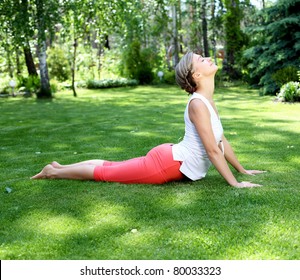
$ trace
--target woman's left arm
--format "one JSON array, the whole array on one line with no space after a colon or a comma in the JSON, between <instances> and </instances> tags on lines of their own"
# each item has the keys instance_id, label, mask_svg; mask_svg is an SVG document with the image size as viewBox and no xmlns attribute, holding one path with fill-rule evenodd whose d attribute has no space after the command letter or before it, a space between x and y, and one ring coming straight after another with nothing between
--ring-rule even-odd
<instances>
[{"instance_id":1,"label":"woman's left arm","mask_svg":"<svg viewBox=\"0 0 300 280\"><path fill-rule=\"evenodd\" d=\"M224 135L222 136L222 140L224 147L224 155L228 163L234 167L238 172L250 175L261 174L259 173L263 173L266 171L254 170L247 170L241 165L236 156L230 144Z\"/></svg>"}]
</instances>

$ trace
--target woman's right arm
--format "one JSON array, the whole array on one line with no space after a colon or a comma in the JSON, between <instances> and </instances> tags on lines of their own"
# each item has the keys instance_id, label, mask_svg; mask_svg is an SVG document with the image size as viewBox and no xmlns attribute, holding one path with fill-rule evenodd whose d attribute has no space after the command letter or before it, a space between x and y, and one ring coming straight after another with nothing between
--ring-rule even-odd
<instances>
[{"instance_id":1,"label":"woman's right arm","mask_svg":"<svg viewBox=\"0 0 300 280\"><path fill-rule=\"evenodd\" d=\"M206 106L200 99L195 99L190 102L189 107L189 115L190 119L195 126L201 140L205 148L209 158L212 163L218 171L231 186L240 187L255 187L260 185L255 184L248 182L238 182L231 171L223 154L219 148L216 142L213 132L210 117L210 113Z\"/></svg>"}]
</instances>

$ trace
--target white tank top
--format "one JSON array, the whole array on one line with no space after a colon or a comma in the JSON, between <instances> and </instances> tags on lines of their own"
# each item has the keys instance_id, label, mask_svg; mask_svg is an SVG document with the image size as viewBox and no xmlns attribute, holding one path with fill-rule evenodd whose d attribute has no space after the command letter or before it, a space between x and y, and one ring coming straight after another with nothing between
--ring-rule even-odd
<instances>
[{"instance_id":1,"label":"white tank top","mask_svg":"<svg viewBox=\"0 0 300 280\"><path fill-rule=\"evenodd\" d=\"M210 113L211 119L212 128L215 138L217 144L221 143L223 154L224 152L224 148L222 142L223 128L220 120L217 114L208 100L204 96L200 94L195 92L190 98L186 107L184 115L185 127L185 134L183 140L179 143L172 146L173 159L177 161L182 161L182 166L181 164L180 170L183 174L192 180L197 180L203 178L206 174L211 164L206 151L197 131L194 125L190 120L188 111L189 105L192 100L196 98L202 100L207 107Z\"/></svg>"}]
</instances>

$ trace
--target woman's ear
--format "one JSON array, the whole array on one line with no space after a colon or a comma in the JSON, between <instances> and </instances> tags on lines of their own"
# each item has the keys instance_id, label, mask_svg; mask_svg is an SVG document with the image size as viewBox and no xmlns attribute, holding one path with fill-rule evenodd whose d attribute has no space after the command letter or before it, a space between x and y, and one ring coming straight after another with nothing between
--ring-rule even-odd
<instances>
[{"instance_id":1,"label":"woman's ear","mask_svg":"<svg viewBox=\"0 0 300 280\"><path fill-rule=\"evenodd\" d=\"M202 74L198 72L194 72L196 73L193 73L192 78L193 76L194 80L197 80L202 77Z\"/></svg>"}]
</instances>

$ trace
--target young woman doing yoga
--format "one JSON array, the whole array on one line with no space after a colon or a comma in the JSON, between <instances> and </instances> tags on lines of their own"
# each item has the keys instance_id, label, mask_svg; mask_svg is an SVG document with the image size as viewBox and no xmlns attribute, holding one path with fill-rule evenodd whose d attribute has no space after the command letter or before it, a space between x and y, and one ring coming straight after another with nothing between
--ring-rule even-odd
<instances>
[{"instance_id":1,"label":"young woman doing yoga","mask_svg":"<svg viewBox=\"0 0 300 280\"><path fill-rule=\"evenodd\" d=\"M194 181L204 178L212 163L229 185L236 187L256 187L260 185L249 182L238 182L227 164L234 167L238 172L250 175L254 175L264 172L259 170L247 170L239 162L231 146L224 135L222 125L213 98L215 84L214 78L218 68L211 59L188 51L176 66L176 80L180 87L190 94L184 115L185 127L185 134L183 140L176 144L169 143L160 145L152 149L144 156L118 162L103 160L89 160L68 165L64 165L54 162L45 166L41 172L32 177L32 179L69 179L117 182L128 184L161 184L173 181L178 181L187 178Z\"/></svg>"}]
</instances>

